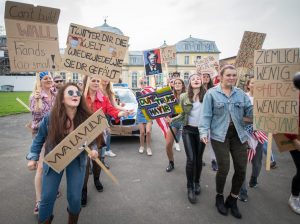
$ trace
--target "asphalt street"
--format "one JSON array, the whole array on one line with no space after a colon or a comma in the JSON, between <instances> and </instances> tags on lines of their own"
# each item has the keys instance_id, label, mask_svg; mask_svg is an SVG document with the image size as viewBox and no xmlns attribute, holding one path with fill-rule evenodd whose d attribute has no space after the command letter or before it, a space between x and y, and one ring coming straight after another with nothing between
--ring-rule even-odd
<instances>
[{"instance_id":1,"label":"asphalt street","mask_svg":"<svg viewBox=\"0 0 300 224\"><path fill-rule=\"evenodd\" d=\"M290 195L291 181L296 169L288 152L280 154L273 145L279 167L270 171L263 169L259 178L259 185L256 189L248 189L249 199L247 203L237 202L243 216L242 220L238 220L231 216L225 217L219 214L215 207L215 173L210 166L210 153L205 150L204 159L207 165L203 167L201 180L202 192L198 199L198 203L194 206L187 201L185 170L185 152L181 141L181 152L174 151L175 159L175 169L170 173L164 172L168 162L165 151L165 142L162 134L157 125L154 124L152 141L153 157L138 153L139 144L137 137L118 137L112 139L112 149L118 157L106 159L111 167L111 171L118 179L120 185L115 185L106 174L102 173L101 178L104 188L104 192L98 193L95 188L91 177L88 186L88 205L81 211L79 222L85 224L94 223L117 224L121 223L140 224L149 224L218 223L245 223L300 224L300 216L291 211L287 202ZM35 173L27 170L25 156L29 150L31 142L31 135L24 126L30 119L30 114L22 114L0 118L0 201L0 224L37 223L37 218L33 213L35 194L33 182ZM56 200L53 223L67 223L66 181L64 176L60 188L63 196ZM229 193L233 171L233 165L227 180L225 195ZM249 181L249 170L247 180Z\"/></svg>"}]
</instances>

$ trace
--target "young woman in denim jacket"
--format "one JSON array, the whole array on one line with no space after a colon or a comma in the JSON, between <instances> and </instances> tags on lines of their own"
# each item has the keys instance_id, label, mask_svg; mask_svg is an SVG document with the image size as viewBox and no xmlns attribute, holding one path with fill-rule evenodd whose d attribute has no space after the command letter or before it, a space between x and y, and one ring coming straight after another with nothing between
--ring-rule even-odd
<instances>
[{"instance_id":1,"label":"young woman in denim jacket","mask_svg":"<svg viewBox=\"0 0 300 224\"><path fill-rule=\"evenodd\" d=\"M221 83L215 87L210 89L205 95L203 102L203 108L200 121L200 135L203 142L207 144L209 140L208 137L209 130L212 145L214 150L219 168L216 175L216 189L217 193L216 198L216 206L219 212L223 215L228 215L228 208L230 208L233 216L237 218L242 218L237 206L237 198L245 177L247 162L247 136L244 127L245 125L243 119L244 117L248 117L252 118L253 114L253 107L248 96L241 89L234 87L237 80L237 73L235 67L231 65L225 65L220 72ZM231 191L225 203L223 193L226 180L230 166L230 153L232 157L235 172L232 181L232 186Z\"/></svg>"},{"instance_id":2,"label":"young woman in denim jacket","mask_svg":"<svg viewBox=\"0 0 300 224\"><path fill-rule=\"evenodd\" d=\"M201 78L198 74L194 74L189 77L189 81L187 93L182 94L180 98L180 103L182 107L183 112L176 117L172 119L172 123L181 121L183 124L183 131L182 136L187 159L186 166L187 187L188 199L193 205L197 200L196 195L199 195L201 191L200 184L200 177L202 169L202 161L203 153L205 146L204 142L200 142L199 130L198 130L202 105L203 97L205 92L203 88L201 88Z\"/></svg>"},{"instance_id":3,"label":"young woman in denim jacket","mask_svg":"<svg viewBox=\"0 0 300 224\"><path fill-rule=\"evenodd\" d=\"M174 142L174 138L171 129L170 131L171 127L173 131L176 136L178 143L180 139L180 134L182 127L182 122L178 121L180 122L172 122L167 132L166 139L166 152L169 160L169 164L166 169L166 172L170 172L175 168L174 163L174 157L172 147ZM185 85L183 80L179 78L177 78L173 80L174 86L173 91L176 98L176 99L180 100L180 95L183 93L185 93ZM175 114L171 116L176 118L177 114ZM181 151L177 149L180 149L179 146L175 149L178 151ZM165 119L168 120L168 118Z\"/></svg>"},{"instance_id":4,"label":"young woman in denim jacket","mask_svg":"<svg viewBox=\"0 0 300 224\"><path fill-rule=\"evenodd\" d=\"M27 156L28 161L28 167L30 170L35 169L43 145L45 142L45 155L55 148L65 137L75 129L91 115L81 95L79 88L76 84L70 83L64 86L58 93L54 106L50 114L45 116L41 123L36 137L35 137L31 146L30 152ZM82 152L65 168L67 183L67 194L69 219L68 223L77 223L77 222L81 208L81 193L85 175L86 157L86 153ZM43 163L42 192L38 219L40 223L51 223L53 216L53 209L57 193L63 172L57 173L45 163ZM91 158L95 160L98 156L97 150L92 150Z\"/></svg>"}]
</instances>

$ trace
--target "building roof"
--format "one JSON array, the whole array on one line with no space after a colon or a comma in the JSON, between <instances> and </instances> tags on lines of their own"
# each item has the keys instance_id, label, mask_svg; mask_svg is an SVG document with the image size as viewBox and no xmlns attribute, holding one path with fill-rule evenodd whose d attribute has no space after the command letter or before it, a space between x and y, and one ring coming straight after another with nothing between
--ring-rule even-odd
<instances>
[{"instance_id":1,"label":"building roof","mask_svg":"<svg viewBox=\"0 0 300 224\"><path fill-rule=\"evenodd\" d=\"M105 31L121 35L124 35L122 31L119 28L110 26L107 23L105 18L104 23L103 25L94 27L94 28L99 30L101 31Z\"/></svg>"},{"instance_id":2,"label":"building roof","mask_svg":"<svg viewBox=\"0 0 300 224\"><path fill-rule=\"evenodd\" d=\"M214 41L211 41L202 39L194 38L191 35L190 37L180 41L177 43L176 44L176 49L178 53L184 52L193 53L221 53L218 49Z\"/></svg>"}]
</instances>

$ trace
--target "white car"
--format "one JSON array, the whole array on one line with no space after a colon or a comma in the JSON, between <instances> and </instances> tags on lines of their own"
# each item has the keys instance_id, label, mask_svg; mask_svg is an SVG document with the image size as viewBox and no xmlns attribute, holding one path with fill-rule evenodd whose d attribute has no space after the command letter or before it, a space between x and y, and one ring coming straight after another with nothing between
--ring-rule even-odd
<instances>
[{"instance_id":1,"label":"white car","mask_svg":"<svg viewBox=\"0 0 300 224\"><path fill-rule=\"evenodd\" d=\"M134 110L134 114L130 115L127 117L121 117L119 123L117 123L113 118L111 121L112 126L111 127L111 134L116 136L139 136L139 128L136 122L136 120L138 105L135 94L134 94L132 90L128 88L128 85L124 83L119 83L121 84L113 84L113 90L115 94L116 99L119 105L123 106L128 110Z\"/></svg>"}]
</instances>

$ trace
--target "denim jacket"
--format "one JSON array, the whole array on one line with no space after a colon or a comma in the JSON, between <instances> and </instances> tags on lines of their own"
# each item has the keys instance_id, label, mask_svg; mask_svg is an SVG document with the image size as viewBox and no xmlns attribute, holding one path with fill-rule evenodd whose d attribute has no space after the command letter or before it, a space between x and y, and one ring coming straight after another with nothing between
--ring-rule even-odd
<instances>
[{"instance_id":1,"label":"denim jacket","mask_svg":"<svg viewBox=\"0 0 300 224\"><path fill-rule=\"evenodd\" d=\"M37 161L39 160L39 156L41 152L41 150L45 142L48 135L48 131L49 119L50 114L48 113L43 119L40 124L37 135L36 136L33 140L30 150L26 157L27 160L32 160ZM84 152L79 154L80 158L80 160L84 165L85 158L85 154ZM97 150L97 145L95 141L94 140L91 144L91 149L93 150ZM49 152L55 147L49 149L45 149L45 152Z\"/></svg>"},{"instance_id":2,"label":"denim jacket","mask_svg":"<svg viewBox=\"0 0 300 224\"><path fill-rule=\"evenodd\" d=\"M200 118L200 125L199 129L200 133L200 137L207 137L210 130L210 138L224 143L230 121L230 116L236 129L239 139L243 143L247 140L247 136L244 129L245 123L244 125L243 117L253 117L253 107L248 96L239 88L233 87L229 97L225 95L225 94L221 88L221 84L208 90L204 97L202 111Z\"/></svg>"}]
</instances>

